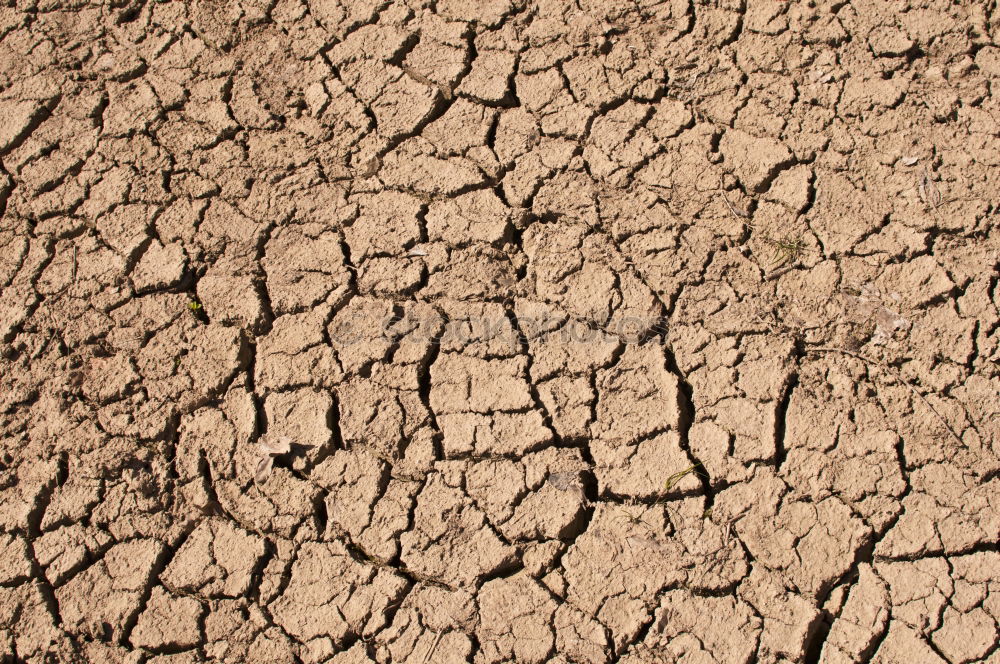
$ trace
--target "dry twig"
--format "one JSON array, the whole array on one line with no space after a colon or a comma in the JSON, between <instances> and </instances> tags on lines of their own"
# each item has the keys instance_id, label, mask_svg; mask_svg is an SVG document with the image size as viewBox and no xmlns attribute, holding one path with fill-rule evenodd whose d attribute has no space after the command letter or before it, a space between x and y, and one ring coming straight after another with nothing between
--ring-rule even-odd
<instances>
[{"instance_id":1,"label":"dry twig","mask_svg":"<svg viewBox=\"0 0 1000 664\"><path fill-rule=\"evenodd\" d=\"M739 219L748 219L750 215L738 212L730 201L725 193L723 178L724 177L720 176L719 188L719 192L726 205L733 216Z\"/></svg>"},{"instance_id":2,"label":"dry twig","mask_svg":"<svg viewBox=\"0 0 1000 664\"><path fill-rule=\"evenodd\" d=\"M437 635L434 641L430 647L422 660L421 664L425 664L429 661L431 656L436 649L444 633L443 631L437 633Z\"/></svg>"}]
</instances>

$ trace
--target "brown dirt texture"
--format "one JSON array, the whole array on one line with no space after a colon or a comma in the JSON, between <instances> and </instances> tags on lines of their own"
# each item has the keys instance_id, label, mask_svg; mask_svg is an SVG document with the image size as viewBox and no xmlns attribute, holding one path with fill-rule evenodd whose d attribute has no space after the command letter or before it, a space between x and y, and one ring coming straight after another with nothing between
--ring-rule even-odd
<instances>
[{"instance_id":1,"label":"brown dirt texture","mask_svg":"<svg viewBox=\"0 0 1000 664\"><path fill-rule=\"evenodd\" d=\"M3 663L558 664L1000 663L1000 8L997 0L109 0L0 0L0 659Z\"/></svg>"}]
</instances>

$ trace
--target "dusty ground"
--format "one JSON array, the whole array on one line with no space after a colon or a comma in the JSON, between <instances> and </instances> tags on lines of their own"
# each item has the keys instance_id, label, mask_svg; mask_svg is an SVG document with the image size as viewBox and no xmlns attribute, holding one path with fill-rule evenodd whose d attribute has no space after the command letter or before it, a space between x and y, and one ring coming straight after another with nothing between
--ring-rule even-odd
<instances>
[{"instance_id":1,"label":"dusty ground","mask_svg":"<svg viewBox=\"0 0 1000 664\"><path fill-rule=\"evenodd\" d=\"M1000 335L997 272L1000 253L1000 12L996 1L845 2L420 0L63 3L30 1L0 9L0 426L0 654L5 662L601 663L1000 662Z\"/></svg>"}]
</instances>

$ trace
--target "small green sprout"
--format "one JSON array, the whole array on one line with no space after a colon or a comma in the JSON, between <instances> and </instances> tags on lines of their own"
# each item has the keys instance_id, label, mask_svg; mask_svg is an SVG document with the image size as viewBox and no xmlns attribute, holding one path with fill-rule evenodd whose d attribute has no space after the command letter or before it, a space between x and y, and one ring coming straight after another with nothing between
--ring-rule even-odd
<instances>
[{"instance_id":1,"label":"small green sprout","mask_svg":"<svg viewBox=\"0 0 1000 664\"><path fill-rule=\"evenodd\" d=\"M778 267L796 261L804 252L806 247L804 241L799 237L786 236L782 238L777 239L765 236L764 240L775 249L772 258L773 267Z\"/></svg>"},{"instance_id":2,"label":"small green sprout","mask_svg":"<svg viewBox=\"0 0 1000 664\"><path fill-rule=\"evenodd\" d=\"M192 313L196 313L203 308L202 304L196 300L193 300L188 303L188 308Z\"/></svg>"},{"instance_id":3,"label":"small green sprout","mask_svg":"<svg viewBox=\"0 0 1000 664\"><path fill-rule=\"evenodd\" d=\"M674 473L668 477L664 485L664 492L670 491L678 482L691 473L700 474L695 470L698 464L693 465L680 471Z\"/></svg>"},{"instance_id":4,"label":"small green sprout","mask_svg":"<svg viewBox=\"0 0 1000 664\"><path fill-rule=\"evenodd\" d=\"M617 518L626 520L631 526L644 526L648 531L653 532L653 526L645 520L639 514L635 514L623 507L621 509L622 514ZM630 504L633 506L638 506L634 501Z\"/></svg>"}]
</instances>

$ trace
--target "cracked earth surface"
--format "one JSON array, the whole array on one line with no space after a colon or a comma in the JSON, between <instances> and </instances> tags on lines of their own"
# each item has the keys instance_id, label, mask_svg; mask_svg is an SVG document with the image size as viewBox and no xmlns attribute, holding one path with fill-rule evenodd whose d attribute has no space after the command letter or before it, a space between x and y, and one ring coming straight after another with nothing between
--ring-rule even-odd
<instances>
[{"instance_id":1,"label":"cracked earth surface","mask_svg":"<svg viewBox=\"0 0 1000 664\"><path fill-rule=\"evenodd\" d=\"M0 9L0 657L4 662L239 663L583 663L1000 662L1000 293L997 274L1000 254L1000 10L996 2L695 0L304 0L7 2Z\"/></svg>"}]
</instances>

